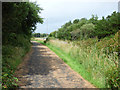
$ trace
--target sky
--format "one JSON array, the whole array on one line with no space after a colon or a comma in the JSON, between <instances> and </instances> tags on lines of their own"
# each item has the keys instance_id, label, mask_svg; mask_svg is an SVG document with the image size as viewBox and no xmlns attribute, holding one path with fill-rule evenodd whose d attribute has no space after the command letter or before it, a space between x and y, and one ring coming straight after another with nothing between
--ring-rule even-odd
<instances>
[{"instance_id":1,"label":"sky","mask_svg":"<svg viewBox=\"0 0 120 90\"><path fill-rule=\"evenodd\" d=\"M43 10L40 15L43 19L44 17L44 22L43 24L39 24L38 22L37 27L37 28L35 32L36 33L48 33L48 34L54 31L58 30L58 28L59 28L67 22L69 21L73 21L74 19L78 19L85 18L90 19L92 15L93 13L93 15L97 15L101 20L102 16L107 17L105 16L111 15L113 11L118 11L118 1L120 1L120 0L28 0L32 2L36 1L38 5L42 8L43 8Z\"/></svg>"}]
</instances>

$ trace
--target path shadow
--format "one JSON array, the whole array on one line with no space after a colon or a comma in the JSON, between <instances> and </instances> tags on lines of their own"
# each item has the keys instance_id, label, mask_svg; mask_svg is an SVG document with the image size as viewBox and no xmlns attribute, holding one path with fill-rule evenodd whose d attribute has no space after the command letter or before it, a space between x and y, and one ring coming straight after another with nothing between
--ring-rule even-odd
<instances>
[{"instance_id":1,"label":"path shadow","mask_svg":"<svg viewBox=\"0 0 120 90\"><path fill-rule=\"evenodd\" d=\"M48 75L50 71L52 71L58 68L52 68L52 64L53 66L55 62L55 64L58 63L58 65L63 64L64 63L59 61L61 60L56 60L55 59L59 59L55 57L53 57L51 53L50 54L48 50L47 52L48 48L46 51L46 48L41 44L35 42L31 42L33 43L33 47L31 48L33 48L33 52L29 60L27 65L29 65L27 67L29 71L28 72L27 74L30 75ZM55 60L56 61L52 61L54 60Z\"/></svg>"}]
</instances>

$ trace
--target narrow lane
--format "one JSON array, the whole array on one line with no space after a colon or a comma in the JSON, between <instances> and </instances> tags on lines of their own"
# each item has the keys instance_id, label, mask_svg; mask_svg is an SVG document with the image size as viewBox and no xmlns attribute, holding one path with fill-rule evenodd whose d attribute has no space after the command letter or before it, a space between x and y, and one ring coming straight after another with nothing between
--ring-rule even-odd
<instances>
[{"instance_id":1,"label":"narrow lane","mask_svg":"<svg viewBox=\"0 0 120 90\"><path fill-rule=\"evenodd\" d=\"M22 63L18 69L18 71L16 72L21 83L25 83L24 84L20 84L20 88L94 88L94 86L92 85L87 81L82 78L79 74L74 71L66 64L53 52L47 47L41 44L34 41L31 42L33 43L32 50L33 50L30 56L27 57L26 61Z\"/></svg>"}]
</instances>

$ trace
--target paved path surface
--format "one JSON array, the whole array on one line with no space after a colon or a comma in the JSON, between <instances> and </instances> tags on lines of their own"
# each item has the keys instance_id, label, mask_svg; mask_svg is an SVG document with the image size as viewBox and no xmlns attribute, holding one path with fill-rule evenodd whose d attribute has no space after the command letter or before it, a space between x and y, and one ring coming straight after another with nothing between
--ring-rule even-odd
<instances>
[{"instance_id":1,"label":"paved path surface","mask_svg":"<svg viewBox=\"0 0 120 90\"><path fill-rule=\"evenodd\" d=\"M53 52L47 47L34 41L32 41L33 45L32 47L32 51L26 56L24 62L19 66L17 71L16 72L17 76L21 82L20 84L19 82L20 88L93 88L95 87L81 77L79 74L74 71L66 64Z\"/></svg>"}]
</instances>

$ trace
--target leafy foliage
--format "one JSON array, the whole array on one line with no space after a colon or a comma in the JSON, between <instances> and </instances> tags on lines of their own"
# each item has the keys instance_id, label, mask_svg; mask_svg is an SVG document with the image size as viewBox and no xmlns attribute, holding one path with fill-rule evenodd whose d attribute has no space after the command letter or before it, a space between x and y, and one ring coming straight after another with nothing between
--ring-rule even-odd
<instances>
[{"instance_id":1,"label":"leafy foliage","mask_svg":"<svg viewBox=\"0 0 120 90\"><path fill-rule=\"evenodd\" d=\"M3 84L2 82L3 88L10 88L14 86L16 87L15 79L16 80L17 80L13 75L16 68L19 64L20 63L22 58L29 50L31 45L30 43L30 39L32 36L32 32L36 29L36 25L39 21L39 23L43 23L43 21L41 17L37 14L41 13L41 9L42 10L36 3L24 2L3 2L2 7L2 25L3 25L2 30L2 45L3 43L2 50L2 56L3 68L2 72L3 72L2 78Z\"/></svg>"},{"instance_id":2,"label":"leafy foliage","mask_svg":"<svg viewBox=\"0 0 120 90\"><path fill-rule=\"evenodd\" d=\"M85 18L83 18L79 20L80 19L75 19L73 22L73 24L71 21L66 23L67 24L64 24L60 29L59 27L58 31L52 32L49 36L49 37L53 37L65 40L80 40L89 38L93 38L98 37L99 39L103 38L107 36L114 35L120 28L120 19L119 21L120 13L118 12L113 12L112 14L107 16L105 19L103 16L101 20L98 20L97 14L96 16L92 15L92 17L88 20Z\"/></svg>"},{"instance_id":3,"label":"leafy foliage","mask_svg":"<svg viewBox=\"0 0 120 90\"><path fill-rule=\"evenodd\" d=\"M120 15L120 13L113 12L112 15L107 17L106 20L103 16L102 20L100 20L96 23L95 30L95 36L96 36L100 39L105 37L108 36L115 34L119 29L120 27L120 21L118 20Z\"/></svg>"}]
</instances>

